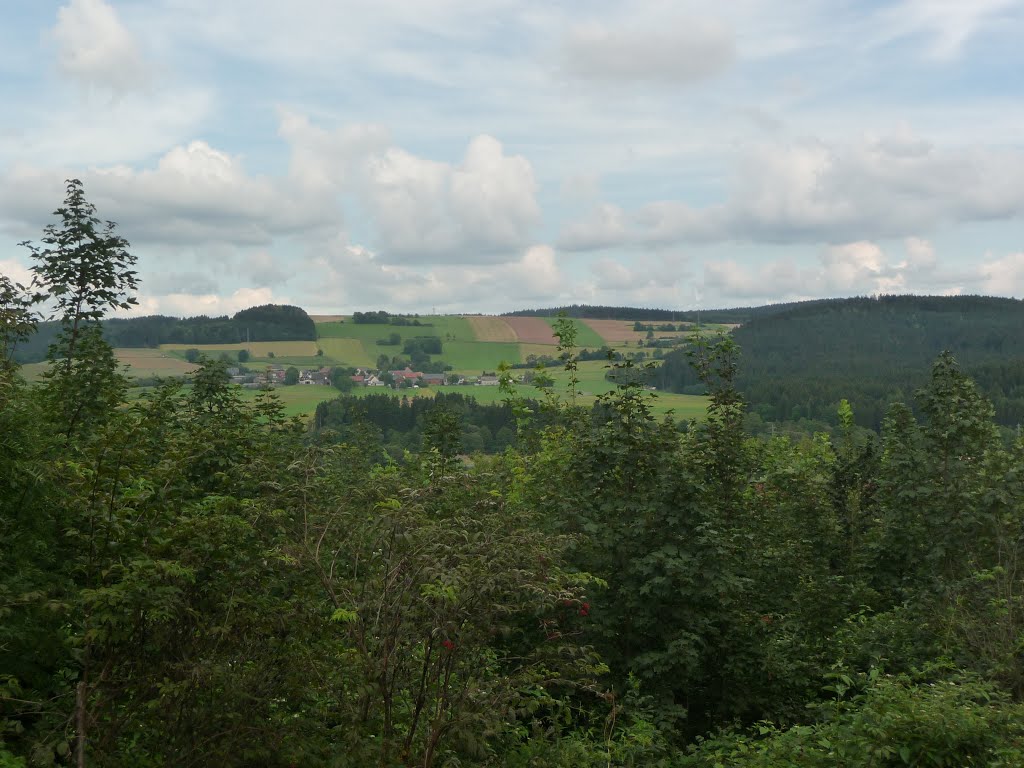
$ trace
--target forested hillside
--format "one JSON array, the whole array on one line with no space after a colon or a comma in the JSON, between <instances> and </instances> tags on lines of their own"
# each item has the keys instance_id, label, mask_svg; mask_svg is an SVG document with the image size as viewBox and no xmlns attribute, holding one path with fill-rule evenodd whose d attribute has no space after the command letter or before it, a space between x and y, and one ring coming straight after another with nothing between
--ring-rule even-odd
<instances>
[{"instance_id":1,"label":"forested hillside","mask_svg":"<svg viewBox=\"0 0 1024 768\"><path fill-rule=\"evenodd\" d=\"M422 446L395 462L380 454L365 419L342 417L343 429L312 433L269 395L246 405L219 362L206 361L188 383L170 381L131 403L100 323L109 310L130 304L136 285L128 246L109 229L35 255L35 271L63 318L49 372L38 385L25 384L8 352L36 322L34 299L0 275L0 765L269 767L507 766L511 768L729 768L1024 765L1024 441L1007 447L998 437L991 406L950 354L938 356L912 403L889 408L879 436L857 430L849 403L839 403L837 438L752 440L743 434L744 403L735 386L738 354L730 338L694 348L695 372L712 396L707 419L682 428L651 416L650 394L628 385L600 397L600 419L575 403L575 388L537 404L506 390L515 443L500 456L462 455L459 437L467 420L457 400L423 414ZM98 220L74 181L58 234ZM573 350L564 349L566 373L575 382Z\"/></svg>"},{"instance_id":2,"label":"forested hillside","mask_svg":"<svg viewBox=\"0 0 1024 768\"><path fill-rule=\"evenodd\" d=\"M887 296L811 303L752 319L731 334L743 353L737 383L755 412L768 422L806 418L834 422L838 402L844 397L853 404L859 425L879 429L890 402L910 402L914 390L926 382L932 362L941 351L950 350L994 404L998 423L1012 427L1024 421L1024 303L1019 300L968 296L944 297ZM702 386L683 351L665 356L664 365L652 375L658 387L681 392L700 390Z\"/></svg>"},{"instance_id":3,"label":"forested hillside","mask_svg":"<svg viewBox=\"0 0 1024 768\"><path fill-rule=\"evenodd\" d=\"M571 318L606 319L637 321L670 321L720 323L727 324L744 323L754 318L772 315L783 312L795 307L812 306L824 300L814 300L802 302L773 304L756 307L744 307L720 309L695 309L681 310L611 306L577 305L538 309L528 309L505 313L503 316L526 316L555 317L563 314Z\"/></svg>"},{"instance_id":4,"label":"forested hillside","mask_svg":"<svg viewBox=\"0 0 1024 768\"><path fill-rule=\"evenodd\" d=\"M317 336L315 324L305 311L298 307L283 305L264 305L243 310L232 316L178 318L158 315L126 319L109 319L104 325L104 338L113 347L156 347L162 344L234 344L249 341L274 341L315 340ZM20 363L37 362L46 358L48 348L60 333L60 321L39 323L36 331L19 345L15 355Z\"/></svg>"}]
</instances>

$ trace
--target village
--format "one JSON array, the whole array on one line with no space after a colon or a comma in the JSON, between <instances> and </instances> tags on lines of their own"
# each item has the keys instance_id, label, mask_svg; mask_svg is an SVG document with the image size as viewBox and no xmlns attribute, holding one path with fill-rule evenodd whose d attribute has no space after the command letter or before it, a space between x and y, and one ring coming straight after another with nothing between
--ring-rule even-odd
<instances>
[{"instance_id":1,"label":"village","mask_svg":"<svg viewBox=\"0 0 1024 768\"><path fill-rule=\"evenodd\" d=\"M454 386L497 386L500 382L495 372L483 372L478 376L469 376L453 373L426 373L413 370L408 366L401 370L383 371L365 367L359 367L346 377L353 387L375 387L397 389L404 389L447 385ZM327 366L309 369L300 369L294 366L270 365L261 371L254 371L239 367L228 367L227 372L233 383L248 389L269 389L279 386L304 385L338 385L339 373L338 369ZM344 384L338 389L349 389Z\"/></svg>"}]
</instances>

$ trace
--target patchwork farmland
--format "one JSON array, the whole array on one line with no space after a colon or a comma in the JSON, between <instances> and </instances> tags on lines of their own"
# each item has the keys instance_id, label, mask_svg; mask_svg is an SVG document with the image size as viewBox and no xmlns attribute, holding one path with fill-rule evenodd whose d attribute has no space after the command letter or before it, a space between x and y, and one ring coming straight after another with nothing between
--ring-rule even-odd
<instances>
[{"instance_id":1,"label":"patchwork farmland","mask_svg":"<svg viewBox=\"0 0 1024 768\"><path fill-rule=\"evenodd\" d=\"M350 315L313 315L318 334L317 341L290 341L200 345L166 344L157 349L120 349L116 351L131 376L144 378L187 374L196 367L185 360L189 349L196 349L204 356L236 362L240 351L247 350L249 359L243 364L254 370L276 365L315 368L341 366L376 369L381 356L402 358L405 343L424 337L437 337L442 353L429 355L429 361L451 366L451 372L472 380L485 372L493 372L503 363L518 365L557 357L558 340L553 333L556 318L442 315L405 318L398 323L355 323ZM576 320L576 348L593 350L608 347L629 356L656 357L653 351L644 348L648 333L635 330L633 320ZM290 414L311 415L317 403L337 392L328 386L277 388ZM579 396L584 405L615 386L604 378L607 365L604 360L581 362ZM672 410L679 419L703 413L705 398L659 392L654 407L659 414ZM471 394L483 402L493 402L503 397L496 387L436 387L402 391L409 396L430 396L439 391L457 391ZM654 339L684 339L682 323L677 333L658 331L653 334ZM548 368L558 390L564 388L565 378L560 368ZM245 397L255 396L250 390Z\"/></svg>"}]
</instances>

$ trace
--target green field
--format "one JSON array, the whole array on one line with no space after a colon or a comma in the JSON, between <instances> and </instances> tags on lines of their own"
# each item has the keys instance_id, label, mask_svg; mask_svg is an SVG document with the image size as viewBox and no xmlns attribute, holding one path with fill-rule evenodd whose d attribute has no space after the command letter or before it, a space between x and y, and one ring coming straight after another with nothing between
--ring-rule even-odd
<instances>
[{"instance_id":1,"label":"green field","mask_svg":"<svg viewBox=\"0 0 1024 768\"><path fill-rule=\"evenodd\" d=\"M311 385L278 386L269 392L282 401L285 415L311 417L320 402L336 398L340 394L338 390L331 386ZM243 399L247 401L255 401L263 391L254 389L240 389Z\"/></svg>"},{"instance_id":2,"label":"green field","mask_svg":"<svg viewBox=\"0 0 1024 768\"><path fill-rule=\"evenodd\" d=\"M371 357L360 340L352 338L322 337L318 341L319 346L324 352L324 356L334 362L357 367L365 366L370 367L375 366L378 352ZM374 349L386 349L380 347Z\"/></svg>"},{"instance_id":3,"label":"green field","mask_svg":"<svg viewBox=\"0 0 1024 768\"><path fill-rule=\"evenodd\" d=\"M356 396L388 394L397 397L432 397L436 392L456 393L475 398L479 403L490 404L503 401L506 396L497 386L479 386L469 385L395 390L390 389L357 387L350 393ZM324 386L295 385L278 387L271 391L283 401L287 415L311 416L320 402L338 397L341 393L332 387ZM706 415L707 397L657 392L651 392L652 411L659 417L671 412L675 420L701 419ZM598 360L579 363L576 403L589 407L595 401L597 396L614 390L615 384L604 379L606 364ZM568 398L568 373L559 368L550 368L547 372L556 381L554 392L564 400ZM544 393L530 385L517 385L517 393L528 398L542 398ZM248 400L256 400L259 390L243 389L243 397Z\"/></svg>"},{"instance_id":4,"label":"green field","mask_svg":"<svg viewBox=\"0 0 1024 768\"><path fill-rule=\"evenodd\" d=\"M443 354L436 357L453 366L454 371L461 373L478 374L485 370L493 372L502 361L512 364L521 362L519 344L510 342L447 342L443 344Z\"/></svg>"},{"instance_id":5,"label":"green field","mask_svg":"<svg viewBox=\"0 0 1024 768\"><path fill-rule=\"evenodd\" d=\"M593 329L585 323L580 321L575 321L574 324L576 328L576 346L579 348L594 349L598 349L607 344L603 338ZM559 320L558 318L543 318L552 329Z\"/></svg>"},{"instance_id":6,"label":"green field","mask_svg":"<svg viewBox=\"0 0 1024 768\"><path fill-rule=\"evenodd\" d=\"M392 356L401 354L402 346L376 345L377 340L386 338L395 332L404 340L418 336L436 336L441 339L443 350L441 355L432 356L432 360L442 360L461 373L479 373L484 370L494 370L500 362L519 363L521 359L517 343L478 342L469 322L462 316L421 316L422 326L397 326L389 324L359 324L333 321L316 324L320 336L319 343L325 354L333 362L341 362L352 365L375 365L378 355L385 354Z\"/></svg>"},{"instance_id":7,"label":"green field","mask_svg":"<svg viewBox=\"0 0 1024 768\"><path fill-rule=\"evenodd\" d=\"M129 378L146 378L180 376L186 375L195 370L196 366L185 361L183 356L172 351L150 348L115 348L113 352L119 363L124 366L123 371ZM41 362L23 365L21 369L22 376L28 381L37 381L48 368L49 363Z\"/></svg>"}]
</instances>

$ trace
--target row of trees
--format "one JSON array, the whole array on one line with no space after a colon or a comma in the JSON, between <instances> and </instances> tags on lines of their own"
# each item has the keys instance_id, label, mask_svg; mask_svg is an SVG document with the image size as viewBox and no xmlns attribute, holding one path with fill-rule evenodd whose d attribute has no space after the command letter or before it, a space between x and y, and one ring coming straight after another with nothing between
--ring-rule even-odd
<instances>
[{"instance_id":1,"label":"row of trees","mask_svg":"<svg viewBox=\"0 0 1024 768\"><path fill-rule=\"evenodd\" d=\"M603 397L596 413L577 406L571 323L558 324L569 394L533 402L519 398L502 372L518 444L500 456L460 458L457 402L423 413L420 452L393 463L364 450L367 422L349 418L343 435L311 434L271 397L243 405L218 362L205 363L188 386L170 381L130 404L97 323L105 309L128 303L135 281L125 243L108 240L73 181L52 243L37 251L38 290L58 305L64 330L46 380L26 386L7 352L33 326L33 298L4 280L0 407L0 765L199 766L750 766L1024 765L1024 578L1018 568L1024 544L1024 443L1006 447L996 437L991 406L948 354L940 357L915 398L919 419L904 405L889 410L879 436L855 429L855 412L843 402L837 438L753 440L743 433L744 404L736 389L737 350L730 340L695 347L695 367L712 398L706 420L683 429L652 417L649 395L629 383ZM97 267L109 280L83 279Z\"/></svg>"},{"instance_id":2,"label":"row of trees","mask_svg":"<svg viewBox=\"0 0 1024 768\"><path fill-rule=\"evenodd\" d=\"M233 316L180 318L164 316L149 316L126 319L108 319L103 326L104 339L113 347L156 347L162 344L235 344L253 341L315 340L317 336L314 322L301 308L287 305L264 305L240 311ZM61 331L60 321L39 322L34 331L19 344L17 355L19 362L36 362L46 359L49 348L55 342Z\"/></svg>"},{"instance_id":3,"label":"row of trees","mask_svg":"<svg viewBox=\"0 0 1024 768\"><path fill-rule=\"evenodd\" d=\"M352 316L352 322L358 324L386 324L398 326L415 326L430 325L421 322L418 317L411 317L400 315L394 315L384 310L374 311L354 312Z\"/></svg>"}]
</instances>

